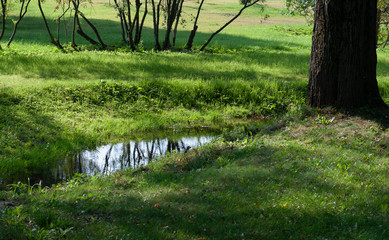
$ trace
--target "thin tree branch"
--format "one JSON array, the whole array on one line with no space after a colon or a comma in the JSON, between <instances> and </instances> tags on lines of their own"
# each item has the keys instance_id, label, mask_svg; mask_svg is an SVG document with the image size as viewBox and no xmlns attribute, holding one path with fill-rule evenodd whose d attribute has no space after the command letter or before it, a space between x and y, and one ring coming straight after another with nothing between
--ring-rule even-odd
<instances>
[{"instance_id":1,"label":"thin tree branch","mask_svg":"<svg viewBox=\"0 0 389 240\"><path fill-rule=\"evenodd\" d=\"M41 13L42 17L44 21L44 23L50 38L52 43L60 49L63 49L63 47L59 42L55 40L51 32L49 27L45 16L41 5L41 0L38 0L38 6Z\"/></svg>"},{"instance_id":2,"label":"thin tree branch","mask_svg":"<svg viewBox=\"0 0 389 240\"><path fill-rule=\"evenodd\" d=\"M219 33L235 20L241 15L243 11L249 7L250 7L257 3L261 1L262 0L255 0L254 2L250 3L246 3L243 8L239 11L239 13L235 16L223 26L218 30L212 34L205 44L201 47L200 51L203 51L208 45L214 37L216 35Z\"/></svg>"}]
</instances>

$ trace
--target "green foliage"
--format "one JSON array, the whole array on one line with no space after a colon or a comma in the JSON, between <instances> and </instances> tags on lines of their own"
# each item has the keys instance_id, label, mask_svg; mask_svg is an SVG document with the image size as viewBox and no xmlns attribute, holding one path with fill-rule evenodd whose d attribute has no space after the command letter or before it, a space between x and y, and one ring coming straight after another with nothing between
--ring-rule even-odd
<instances>
[{"instance_id":1,"label":"green foliage","mask_svg":"<svg viewBox=\"0 0 389 240\"><path fill-rule=\"evenodd\" d=\"M254 125L232 131L243 134L239 141L226 142L222 139L184 154L171 154L148 166L146 171L123 171L107 176L97 177L87 180L82 176L77 176L74 181L40 190L36 188L22 198L11 191L1 195L7 199L6 207L1 209L0 220L5 227L0 233L2 239L12 238L17 239L29 238L34 239L83 239L89 237L102 239L131 238L143 239L162 238L186 239L191 238L222 239L234 239L244 237L255 239L297 239L303 236L308 239L387 239L389 234L385 227L388 223L389 205L387 194L388 157L384 146L388 132L376 123L339 113L317 112L311 109L312 114L302 121L294 121L293 118L300 118L299 114L289 119L288 123L276 131L256 131L273 125ZM329 119L334 119L330 124L318 123L316 114L325 122Z\"/></svg>"},{"instance_id":2,"label":"green foliage","mask_svg":"<svg viewBox=\"0 0 389 240\"><path fill-rule=\"evenodd\" d=\"M288 7L289 13L289 14L293 15L298 14L305 17L308 23L312 24L313 22L313 12L316 4L316 0L286 0L285 3L287 9Z\"/></svg>"},{"instance_id":3,"label":"green foliage","mask_svg":"<svg viewBox=\"0 0 389 240\"><path fill-rule=\"evenodd\" d=\"M388 239L388 207L387 130L377 123L345 115L307 109L305 102L310 46L309 27L301 25L285 26L249 25L233 26L220 36L207 53L189 52L158 52L143 50L152 48L153 39L144 39L144 49L133 53L125 47L103 52L83 46L87 51L64 54L46 44L46 34L40 30L41 19L32 14L21 28L22 39L16 39L12 48L0 52L0 178L19 183L0 187L8 189L0 191L0 239L301 239ZM130 170L117 172L107 176L88 178L79 174L69 181L47 188L35 184L47 170L69 154L107 142L117 142L124 138L138 138L157 129L226 125L220 140L185 153L174 153L156 160L142 171ZM378 51L377 77L382 95L388 100L388 52L384 49ZM101 25L108 42L113 45L119 41L110 33L121 30L116 20L97 21ZM218 18L236 8L237 3L206 6L213 11L218 10ZM267 8L269 15L301 21L297 16L279 16L280 8ZM109 16L108 7L97 6L93 9L99 14ZM247 10L247 19L257 16L256 9ZM206 39L209 33L199 31L200 42ZM210 21L206 27L218 26L216 21Z\"/></svg>"}]
</instances>

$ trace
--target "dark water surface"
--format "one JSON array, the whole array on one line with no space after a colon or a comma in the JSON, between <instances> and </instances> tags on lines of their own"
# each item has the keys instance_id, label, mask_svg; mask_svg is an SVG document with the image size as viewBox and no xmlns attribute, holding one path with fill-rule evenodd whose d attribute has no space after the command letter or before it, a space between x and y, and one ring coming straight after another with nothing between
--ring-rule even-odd
<instances>
[{"instance_id":1,"label":"dark water surface","mask_svg":"<svg viewBox=\"0 0 389 240\"><path fill-rule=\"evenodd\" d=\"M72 178L76 173L92 176L105 174L109 174L116 171L131 168L135 168L147 165L159 156L174 152L181 152L190 151L191 148L200 146L209 142L217 136L218 132L211 130L203 130L188 129L180 132L172 131L158 132L158 137L150 137L143 140L130 140L118 143L102 145L95 148L76 153L61 160L52 168L38 176L33 177L34 182L41 180L43 185L49 185L63 181Z\"/></svg>"}]
</instances>

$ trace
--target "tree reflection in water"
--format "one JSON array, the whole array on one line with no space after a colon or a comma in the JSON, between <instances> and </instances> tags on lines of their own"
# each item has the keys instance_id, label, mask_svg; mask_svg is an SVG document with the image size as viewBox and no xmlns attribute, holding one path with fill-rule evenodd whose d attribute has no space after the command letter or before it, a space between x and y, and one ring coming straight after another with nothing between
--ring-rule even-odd
<instances>
[{"instance_id":1,"label":"tree reflection in water","mask_svg":"<svg viewBox=\"0 0 389 240\"><path fill-rule=\"evenodd\" d=\"M174 152L184 152L190 148L200 146L211 141L215 137L211 136L197 136L195 137L184 137L178 140L172 140L167 138L161 139L156 139L145 141L136 141L124 142L116 144L110 144L98 147L94 150L88 150L74 155L65 159L55 167L52 172L56 182L70 178L77 173L85 174L89 176L93 176L97 174L108 174L118 170L130 168L135 168L146 165L159 156Z\"/></svg>"}]
</instances>

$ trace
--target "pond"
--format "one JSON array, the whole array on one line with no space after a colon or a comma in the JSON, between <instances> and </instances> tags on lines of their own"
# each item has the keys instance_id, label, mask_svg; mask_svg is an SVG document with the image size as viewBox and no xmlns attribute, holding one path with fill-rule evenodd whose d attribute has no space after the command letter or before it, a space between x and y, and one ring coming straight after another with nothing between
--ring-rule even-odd
<instances>
[{"instance_id":1,"label":"pond","mask_svg":"<svg viewBox=\"0 0 389 240\"><path fill-rule=\"evenodd\" d=\"M43 185L49 185L70 179L76 174L83 174L90 176L109 174L119 170L123 170L129 168L136 168L147 165L159 156L174 152L183 152L190 151L193 147L197 147L205 144L209 142L217 136L219 132L212 130L186 129L188 130L158 132L158 137L149 137L144 139L130 140L117 143L106 144L95 148L82 151L71 155L61 160L49 170L39 176L32 177L33 182L39 182L41 179Z\"/></svg>"}]
</instances>

